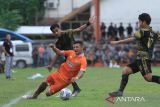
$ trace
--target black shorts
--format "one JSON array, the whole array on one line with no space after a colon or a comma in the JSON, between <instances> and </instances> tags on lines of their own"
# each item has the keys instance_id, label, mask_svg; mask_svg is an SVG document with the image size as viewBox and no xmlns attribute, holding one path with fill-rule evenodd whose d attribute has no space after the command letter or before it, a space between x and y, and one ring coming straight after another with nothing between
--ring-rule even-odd
<instances>
[{"instance_id":1,"label":"black shorts","mask_svg":"<svg viewBox=\"0 0 160 107\"><path fill-rule=\"evenodd\" d=\"M152 73L151 66L151 60L145 59L136 59L134 62L128 65L127 66L131 68L134 74L135 73L136 73L140 71L143 76L149 73Z\"/></svg>"}]
</instances>

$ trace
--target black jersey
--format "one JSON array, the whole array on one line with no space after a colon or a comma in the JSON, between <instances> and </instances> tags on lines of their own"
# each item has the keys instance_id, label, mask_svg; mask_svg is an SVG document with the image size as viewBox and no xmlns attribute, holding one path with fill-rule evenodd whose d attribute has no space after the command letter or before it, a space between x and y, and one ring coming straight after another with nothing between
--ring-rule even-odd
<instances>
[{"instance_id":1,"label":"black jersey","mask_svg":"<svg viewBox=\"0 0 160 107\"><path fill-rule=\"evenodd\" d=\"M147 59L151 59L152 57L154 46L159 37L158 38L158 34L151 30L153 29L149 28L144 28L142 29L141 29L137 32L136 32L134 36L135 36L135 37L138 42L138 50L137 57L138 59L143 57L143 58Z\"/></svg>"},{"instance_id":2,"label":"black jersey","mask_svg":"<svg viewBox=\"0 0 160 107\"><path fill-rule=\"evenodd\" d=\"M64 34L62 34L59 38L58 36L58 40L56 42L56 47L61 50L69 50L73 49L72 44L73 46L73 43L75 40L73 36L73 30L71 29L67 30L66 30Z\"/></svg>"},{"instance_id":3,"label":"black jersey","mask_svg":"<svg viewBox=\"0 0 160 107\"><path fill-rule=\"evenodd\" d=\"M11 41L4 40L6 41L3 42L3 46L8 54L11 56L13 56L13 45Z\"/></svg>"}]
</instances>

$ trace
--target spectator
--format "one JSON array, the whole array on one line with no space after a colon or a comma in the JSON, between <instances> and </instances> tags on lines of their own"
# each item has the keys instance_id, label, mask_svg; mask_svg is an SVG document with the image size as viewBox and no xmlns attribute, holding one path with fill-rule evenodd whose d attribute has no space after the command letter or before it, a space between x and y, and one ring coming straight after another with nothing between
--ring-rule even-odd
<instances>
[{"instance_id":1,"label":"spectator","mask_svg":"<svg viewBox=\"0 0 160 107\"><path fill-rule=\"evenodd\" d=\"M137 21L136 23L135 30L135 32L139 30L139 26Z\"/></svg>"},{"instance_id":2,"label":"spectator","mask_svg":"<svg viewBox=\"0 0 160 107\"><path fill-rule=\"evenodd\" d=\"M104 66L103 61L101 57L98 57L98 58L94 66L97 67L103 67Z\"/></svg>"},{"instance_id":3,"label":"spectator","mask_svg":"<svg viewBox=\"0 0 160 107\"><path fill-rule=\"evenodd\" d=\"M44 66L46 66L50 64L49 60L50 58L50 48L46 46L45 45L45 50L43 55L44 61Z\"/></svg>"},{"instance_id":4,"label":"spectator","mask_svg":"<svg viewBox=\"0 0 160 107\"><path fill-rule=\"evenodd\" d=\"M33 65L33 67L37 67L38 63L38 49L39 48L35 47L32 52Z\"/></svg>"},{"instance_id":5,"label":"spectator","mask_svg":"<svg viewBox=\"0 0 160 107\"><path fill-rule=\"evenodd\" d=\"M108 28L108 37L111 37L109 36L113 37L114 35L114 30L113 23L111 22L109 27Z\"/></svg>"},{"instance_id":6,"label":"spectator","mask_svg":"<svg viewBox=\"0 0 160 107\"><path fill-rule=\"evenodd\" d=\"M11 71L13 59L13 45L11 41L11 37L9 33L8 35L7 33L5 41L3 43L3 47L5 54L5 59L6 57L5 64L5 71L6 79L11 79Z\"/></svg>"},{"instance_id":7,"label":"spectator","mask_svg":"<svg viewBox=\"0 0 160 107\"><path fill-rule=\"evenodd\" d=\"M117 25L115 23L114 28L114 36L117 41L118 38L117 34L118 30Z\"/></svg>"},{"instance_id":8,"label":"spectator","mask_svg":"<svg viewBox=\"0 0 160 107\"><path fill-rule=\"evenodd\" d=\"M0 47L0 73L4 73L4 64L2 60L3 53L3 49L1 45Z\"/></svg>"},{"instance_id":9,"label":"spectator","mask_svg":"<svg viewBox=\"0 0 160 107\"><path fill-rule=\"evenodd\" d=\"M127 32L127 36L130 37L131 36L133 32L133 27L132 29L131 23L129 23L127 29L126 27Z\"/></svg>"},{"instance_id":10,"label":"spectator","mask_svg":"<svg viewBox=\"0 0 160 107\"><path fill-rule=\"evenodd\" d=\"M101 33L102 39L105 39L106 35L106 26L104 22L102 22L101 27Z\"/></svg>"},{"instance_id":11,"label":"spectator","mask_svg":"<svg viewBox=\"0 0 160 107\"><path fill-rule=\"evenodd\" d=\"M119 27L118 30L120 39L123 39L124 37L124 30L123 23L121 22Z\"/></svg>"},{"instance_id":12,"label":"spectator","mask_svg":"<svg viewBox=\"0 0 160 107\"><path fill-rule=\"evenodd\" d=\"M44 60L43 55L45 50L43 45L42 43L38 49L39 57L39 61L38 62L39 66L44 66Z\"/></svg>"}]
</instances>

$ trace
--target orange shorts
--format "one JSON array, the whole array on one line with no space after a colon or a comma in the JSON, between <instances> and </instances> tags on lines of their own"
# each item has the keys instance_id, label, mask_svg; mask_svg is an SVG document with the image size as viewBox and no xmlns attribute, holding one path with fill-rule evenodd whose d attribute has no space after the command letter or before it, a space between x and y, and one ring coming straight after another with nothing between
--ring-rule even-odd
<instances>
[{"instance_id":1,"label":"orange shorts","mask_svg":"<svg viewBox=\"0 0 160 107\"><path fill-rule=\"evenodd\" d=\"M48 76L46 82L47 80L47 82L50 86L50 92L54 93L54 94L61 90L62 89L66 87L71 83L68 81L63 80L61 76L60 76L58 72L55 72L53 73Z\"/></svg>"}]
</instances>

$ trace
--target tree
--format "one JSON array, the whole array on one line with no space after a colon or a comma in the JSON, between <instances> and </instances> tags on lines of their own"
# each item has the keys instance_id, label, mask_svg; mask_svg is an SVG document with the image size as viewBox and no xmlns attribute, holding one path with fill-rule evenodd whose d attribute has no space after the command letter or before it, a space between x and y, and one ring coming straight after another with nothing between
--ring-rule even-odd
<instances>
[{"instance_id":1,"label":"tree","mask_svg":"<svg viewBox=\"0 0 160 107\"><path fill-rule=\"evenodd\" d=\"M22 17L23 16L19 15L18 11L14 10L13 11L1 10L0 13L1 14L0 19L0 27L5 28L12 30L16 30L16 29L22 22Z\"/></svg>"},{"instance_id":2,"label":"tree","mask_svg":"<svg viewBox=\"0 0 160 107\"><path fill-rule=\"evenodd\" d=\"M38 25L38 22L43 18L44 14L45 7L44 6L44 2L47 0L0 0L0 27L3 27L8 28L14 30L20 25Z\"/></svg>"},{"instance_id":3,"label":"tree","mask_svg":"<svg viewBox=\"0 0 160 107\"><path fill-rule=\"evenodd\" d=\"M38 22L42 19L44 15L44 11L45 9L44 4L45 0L11 0L11 4L13 4L9 6L10 10L17 9L18 9L18 10L22 16L24 20L23 24L30 25L38 25Z\"/></svg>"}]
</instances>

